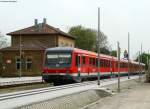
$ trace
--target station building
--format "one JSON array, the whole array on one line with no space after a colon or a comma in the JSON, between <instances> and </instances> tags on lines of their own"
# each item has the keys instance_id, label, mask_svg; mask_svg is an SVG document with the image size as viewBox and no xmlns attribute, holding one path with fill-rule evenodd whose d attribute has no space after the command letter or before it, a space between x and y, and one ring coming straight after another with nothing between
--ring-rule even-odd
<instances>
[{"instance_id":1,"label":"station building","mask_svg":"<svg viewBox=\"0 0 150 109\"><path fill-rule=\"evenodd\" d=\"M35 18L34 25L23 29L8 33L9 34L6 34L11 36L11 46L6 48L0 49L0 51L2 55L2 61L0 69L0 76L20 76L20 72L21 72L21 76L36 76L41 75L42 71L43 62L44 56L44 52L46 48L56 47L61 46L67 46L74 47L75 45L75 37L68 34L64 32L57 28L51 26L46 23L46 18L45 20L44 18L42 23L38 23L38 20L36 19Z\"/></svg>"}]
</instances>

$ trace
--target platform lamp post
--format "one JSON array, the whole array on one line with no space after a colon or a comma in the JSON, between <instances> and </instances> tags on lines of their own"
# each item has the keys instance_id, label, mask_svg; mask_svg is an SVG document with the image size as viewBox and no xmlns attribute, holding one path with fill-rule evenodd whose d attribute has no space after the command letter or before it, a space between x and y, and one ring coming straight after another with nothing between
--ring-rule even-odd
<instances>
[{"instance_id":1,"label":"platform lamp post","mask_svg":"<svg viewBox=\"0 0 150 109\"><path fill-rule=\"evenodd\" d=\"M112 48L110 48L110 54L111 58L110 63L110 69L111 79L113 77L112 68L112 62L113 58L112 53Z\"/></svg>"},{"instance_id":2,"label":"platform lamp post","mask_svg":"<svg viewBox=\"0 0 150 109\"><path fill-rule=\"evenodd\" d=\"M148 58L149 54L149 50L148 49L147 60L147 72L149 70L148 65L149 67L149 56Z\"/></svg>"},{"instance_id":3,"label":"platform lamp post","mask_svg":"<svg viewBox=\"0 0 150 109\"><path fill-rule=\"evenodd\" d=\"M22 56L21 58L22 50L22 45L21 40L22 42L21 34L20 32L20 38L19 43L20 41L19 45L19 49L20 59L20 65L19 76L21 79L22 73Z\"/></svg>"},{"instance_id":4,"label":"platform lamp post","mask_svg":"<svg viewBox=\"0 0 150 109\"><path fill-rule=\"evenodd\" d=\"M118 64L118 92L120 92L120 53L121 49L120 51L120 45L118 41L117 43L117 52Z\"/></svg>"},{"instance_id":5,"label":"platform lamp post","mask_svg":"<svg viewBox=\"0 0 150 109\"><path fill-rule=\"evenodd\" d=\"M130 34L128 32L128 79L130 79Z\"/></svg>"},{"instance_id":6,"label":"platform lamp post","mask_svg":"<svg viewBox=\"0 0 150 109\"><path fill-rule=\"evenodd\" d=\"M140 50L139 52L138 60L139 64L139 83L141 79L140 76Z\"/></svg>"},{"instance_id":7,"label":"platform lamp post","mask_svg":"<svg viewBox=\"0 0 150 109\"><path fill-rule=\"evenodd\" d=\"M141 42L141 60L140 58L142 64L143 59L142 61L142 57L143 49L142 51L143 47ZM142 73L142 65L141 67L141 75Z\"/></svg>"},{"instance_id":8,"label":"platform lamp post","mask_svg":"<svg viewBox=\"0 0 150 109\"><path fill-rule=\"evenodd\" d=\"M149 49L148 51L147 61L147 65L148 67L147 68L149 73Z\"/></svg>"},{"instance_id":9,"label":"platform lamp post","mask_svg":"<svg viewBox=\"0 0 150 109\"><path fill-rule=\"evenodd\" d=\"M140 72L141 70L140 74L140 78L142 74L142 42L141 44L141 52L140 63L141 61L140 67Z\"/></svg>"},{"instance_id":10,"label":"platform lamp post","mask_svg":"<svg viewBox=\"0 0 150 109\"><path fill-rule=\"evenodd\" d=\"M97 44L98 48L97 46L98 52L98 83L96 84L100 85L100 7L98 7L98 39Z\"/></svg>"}]
</instances>

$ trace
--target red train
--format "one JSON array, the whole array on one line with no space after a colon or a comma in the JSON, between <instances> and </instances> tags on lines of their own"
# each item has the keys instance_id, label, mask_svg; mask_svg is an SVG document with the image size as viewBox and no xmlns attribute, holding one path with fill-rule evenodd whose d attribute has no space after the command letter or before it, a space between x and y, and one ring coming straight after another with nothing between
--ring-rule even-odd
<instances>
[{"instance_id":1,"label":"red train","mask_svg":"<svg viewBox=\"0 0 150 109\"><path fill-rule=\"evenodd\" d=\"M85 79L96 78L98 73L98 55L97 53L79 49L70 47L54 47L56 48L51 48L47 49L45 53L45 57L43 69L43 80L45 80L47 82L52 82L56 83L66 81L71 81L80 82ZM118 71L118 62L116 57L100 54L100 75L103 76L108 76L117 75ZM140 71L142 71L143 72L145 68L145 64L141 64L140 67L138 62L131 61L129 65L130 65L130 75L138 73ZM121 60L120 63L120 74L127 74L128 70L128 61L126 60Z\"/></svg>"}]
</instances>

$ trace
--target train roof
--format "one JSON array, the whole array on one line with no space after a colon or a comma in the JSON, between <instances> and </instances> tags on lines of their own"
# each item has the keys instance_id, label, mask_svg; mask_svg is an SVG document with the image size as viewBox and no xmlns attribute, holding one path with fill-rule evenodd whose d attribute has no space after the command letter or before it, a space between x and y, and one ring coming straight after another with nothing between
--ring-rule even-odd
<instances>
[{"instance_id":1,"label":"train roof","mask_svg":"<svg viewBox=\"0 0 150 109\"><path fill-rule=\"evenodd\" d=\"M55 51L53 52L58 51L69 51L67 52L71 51L69 52L74 51L80 53L94 55L95 56L99 55L95 52L89 51L76 48L70 47L52 47L54 48L49 48L45 50L48 51ZM103 54L100 54L101 57L108 58L110 58L113 59L111 58L116 59L116 57L115 57Z\"/></svg>"},{"instance_id":2,"label":"train roof","mask_svg":"<svg viewBox=\"0 0 150 109\"><path fill-rule=\"evenodd\" d=\"M65 51L69 52L73 51L78 53L89 54L95 56L99 55L95 52L84 50L72 47L54 47L52 48L47 48L46 51L53 51L54 52L61 51L59 52L63 51L61 52ZM107 59L109 59L117 61L118 60L117 57L107 55L103 54L100 54L100 57ZM120 59L120 61L128 63L127 62L129 61L126 59ZM136 64L140 64L138 62L130 60L130 62ZM141 63L141 65L146 65L143 63Z\"/></svg>"},{"instance_id":3,"label":"train roof","mask_svg":"<svg viewBox=\"0 0 150 109\"><path fill-rule=\"evenodd\" d=\"M46 51L73 51L75 49L72 47L55 47L51 48L47 48Z\"/></svg>"}]
</instances>

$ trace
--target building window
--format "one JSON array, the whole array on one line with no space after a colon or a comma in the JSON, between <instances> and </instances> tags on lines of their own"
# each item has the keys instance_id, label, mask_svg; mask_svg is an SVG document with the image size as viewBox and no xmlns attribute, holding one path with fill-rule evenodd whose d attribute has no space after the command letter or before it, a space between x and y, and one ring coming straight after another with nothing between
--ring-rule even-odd
<instances>
[{"instance_id":1,"label":"building window","mask_svg":"<svg viewBox=\"0 0 150 109\"><path fill-rule=\"evenodd\" d=\"M19 70L20 69L20 65L21 63L20 58L17 57L16 60L16 69Z\"/></svg>"},{"instance_id":2,"label":"building window","mask_svg":"<svg viewBox=\"0 0 150 109\"><path fill-rule=\"evenodd\" d=\"M32 59L31 58L27 58L26 61L26 68L27 70L32 69Z\"/></svg>"}]
</instances>

